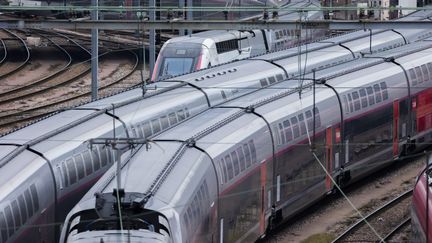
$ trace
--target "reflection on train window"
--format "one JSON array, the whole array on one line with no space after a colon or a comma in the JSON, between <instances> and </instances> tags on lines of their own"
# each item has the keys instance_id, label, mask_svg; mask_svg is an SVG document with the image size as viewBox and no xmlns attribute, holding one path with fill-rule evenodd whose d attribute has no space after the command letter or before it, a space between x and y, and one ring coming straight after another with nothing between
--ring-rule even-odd
<instances>
[{"instance_id":1,"label":"reflection on train window","mask_svg":"<svg viewBox=\"0 0 432 243\"><path fill-rule=\"evenodd\" d=\"M388 95L387 86L385 82L381 82L380 84L382 92L383 100L387 100L388 99Z\"/></svg>"},{"instance_id":2,"label":"reflection on train window","mask_svg":"<svg viewBox=\"0 0 432 243\"><path fill-rule=\"evenodd\" d=\"M189 58L181 57L183 58L171 57L165 57L161 68L162 72L161 76L167 76L169 77L187 73L193 70L193 66L194 58Z\"/></svg>"},{"instance_id":3,"label":"reflection on train window","mask_svg":"<svg viewBox=\"0 0 432 243\"><path fill-rule=\"evenodd\" d=\"M417 85L417 79L414 69L410 69L409 71L411 82L412 80L413 85Z\"/></svg>"},{"instance_id":4,"label":"reflection on train window","mask_svg":"<svg viewBox=\"0 0 432 243\"><path fill-rule=\"evenodd\" d=\"M91 174L93 172L92 165L93 164L91 159L90 152L87 150L83 152L82 157L83 155L83 160L85 161L86 173L87 176Z\"/></svg>"},{"instance_id":5,"label":"reflection on train window","mask_svg":"<svg viewBox=\"0 0 432 243\"><path fill-rule=\"evenodd\" d=\"M9 235L10 237L14 232L14 228L15 230L13 219L12 213L10 207L11 206L6 206L5 209L5 213L8 227Z\"/></svg>"},{"instance_id":6,"label":"reflection on train window","mask_svg":"<svg viewBox=\"0 0 432 243\"><path fill-rule=\"evenodd\" d=\"M233 168L232 161L230 155L226 155L225 157L225 161L227 166L228 178L230 180L234 177Z\"/></svg>"},{"instance_id":7,"label":"reflection on train window","mask_svg":"<svg viewBox=\"0 0 432 243\"><path fill-rule=\"evenodd\" d=\"M276 81L275 77L272 76L268 78L270 84L272 84L276 82Z\"/></svg>"},{"instance_id":8,"label":"reflection on train window","mask_svg":"<svg viewBox=\"0 0 432 243\"><path fill-rule=\"evenodd\" d=\"M291 120L292 127L294 135L294 138L298 138L300 135L300 133L298 125L298 121L296 117L292 117Z\"/></svg>"},{"instance_id":9,"label":"reflection on train window","mask_svg":"<svg viewBox=\"0 0 432 243\"><path fill-rule=\"evenodd\" d=\"M21 220L23 224L26 222L28 216L27 215L25 203L23 195L19 195L18 200L19 207L21 212Z\"/></svg>"},{"instance_id":10,"label":"reflection on train window","mask_svg":"<svg viewBox=\"0 0 432 243\"><path fill-rule=\"evenodd\" d=\"M417 75L417 79L418 83L421 83L423 80L423 78L420 67L415 67L416 75Z\"/></svg>"},{"instance_id":11,"label":"reflection on train window","mask_svg":"<svg viewBox=\"0 0 432 243\"><path fill-rule=\"evenodd\" d=\"M180 121L181 121L185 119L185 116L183 110L178 110L177 113L179 122Z\"/></svg>"},{"instance_id":12,"label":"reflection on train window","mask_svg":"<svg viewBox=\"0 0 432 243\"><path fill-rule=\"evenodd\" d=\"M358 93L355 91L356 92L352 92L352 99L353 97L355 111L356 111L360 110L360 102Z\"/></svg>"},{"instance_id":13,"label":"reflection on train window","mask_svg":"<svg viewBox=\"0 0 432 243\"><path fill-rule=\"evenodd\" d=\"M354 110L352 101L351 94L347 94L349 104L350 110L350 112L353 112Z\"/></svg>"},{"instance_id":14,"label":"reflection on train window","mask_svg":"<svg viewBox=\"0 0 432 243\"><path fill-rule=\"evenodd\" d=\"M254 144L252 140L251 139L248 143L249 145L252 157L252 163L256 163L257 161L257 157L256 150Z\"/></svg>"},{"instance_id":15,"label":"reflection on train window","mask_svg":"<svg viewBox=\"0 0 432 243\"><path fill-rule=\"evenodd\" d=\"M152 135L152 131L151 129L150 122L146 122L144 123L143 124L143 133L142 137L146 138Z\"/></svg>"},{"instance_id":16,"label":"reflection on train window","mask_svg":"<svg viewBox=\"0 0 432 243\"><path fill-rule=\"evenodd\" d=\"M250 167L251 165L251 157L249 147L247 144L243 144L243 148L245 155L245 156L247 167Z\"/></svg>"},{"instance_id":17,"label":"reflection on train window","mask_svg":"<svg viewBox=\"0 0 432 243\"><path fill-rule=\"evenodd\" d=\"M175 113L174 112L169 114L169 118L170 126L171 126L177 123L177 118Z\"/></svg>"},{"instance_id":18,"label":"reflection on train window","mask_svg":"<svg viewBox=\"0 0 432 243\"><path fill-rule=\"evenodd\" d=\"M382 99L381 96L380 88L378 84L374 84L373 87L375 92L376 102L377 103L381 102Z\"/></svg>"},{"instance_id":19,"label":"reflection on train window","mask_svg":"<svg viewBox=\"0 0 432 243\"><path fill-rule=\"evenodd\" d=\"M224 159L222 157L221 162L223 168L224 178L224 179L225 184L228 180L228 176L226 164Z\"/></svg>"},{"instance_id":20,"label":"reflection on train window","mask_svg":"<svg viewBox=\"0 0 432 243\"><path fill-rule=\"evenodd\" d=\"M168 117L166 116L167 115L163 116L159 119L161 119L162 129L164 130L169 127Z\"/></svg>"},{"instance_id":21,"label":"reflection on train window","mask_svg":"<svg viewBox=\"0 0 432 243\"><path fill-rule=\"evenodd\" d=\"M280 132L281 142L283 144L285 144L286 141L285 140L284 130L282 125L283 124L279 123L279 128Z\"/></svg>"},{"instance_id":22,"label":"reflection on train window","mask_svg":"<svg viewBox=\"0 0 432 243\"><path fill-rule=\"evenodd\" d=\"M85 175L84 172L84 165L83 161L81 157L81 155L77 155L73 157L75 158L74 159L76 164L78 175L78 180L82 179L82 177L83 179Z\"/></svg>"},{"instance_id":23,"label":"reflection on train window","mask_svg":"<svg viewBox=\"0 0 432 243\"><path fill-rule=\"evenodd\" d=\"M61 163L61 167L63 176L63 182L64 186L68 186L69 184L68 179L69 175L68 177L68 172L66 168L66 162L64 161Z\"/></svg>"},{"instance_id":24,"label":"reflection on train window","mask_svg":"<svg viewBox=\"0 0 432 243\"><path fill-rule=\"evenodd\" d=\"M313 130L313 123L312 112L309 110L308 109L305 113L307 122L308 130L311 131Z\"/></svg>"},{"instance_id":25,"label":"reflection on train window","mask_svg":"<svg viewBox=\"0 0 432 243\"><path fill-rule=\"evenodd\" d=\"M100 159L97 147L93 148L91 152L92 152L92 156L93 162L94 171L95 171L99 170L100 166Z\"/></svg>"},{"instance_id":26,"label":"reflection on train window","mask_svg":"<svg viewBox=\"0 0 432 243\"><path fill-rule=\"evenodd\" d=\"M283 123L285 134L286 142L291 141L293 139L291 127L289 120L285 120Z\"/></svg>"},{"instance_id":27,"label":"reflection on train window","mask_svg":"<svg viewBox=\"0 0 432 243\"><path fill-rule=\"evenodd\" d=\"M244 171L246 167L246 163L245 158L242 147L238 147L237 149L237 153L239 158L240 166L240 170L243 171Z\"/></svg>"},{"instance_id":28,"label":"reflection on train window","mask_svg":"<svg viewBox=\"0 0 432 243\"><path fill-rule=\"evenodd\" d=\"M77 180L76 178L77 178L75 165L72 159L67 159L66 162L68 170L69 178L69 180L70 184L74 184Z\"/></svg>"},{"instance_id":29,"label":"reflection on train window","mask_svg":"<svg viewBox=\"0 0 432 243\"><path fill-rule=\"evenodd\" d=\"M306 128L304 120L304 116L303 114L299 114L298 117L299 122L300 126L300 130L302 135L306 134Z\"/></svg>"},{"instance_id":30,"label":"reflection on train window","mask_svg":"<svg viewBox=\"0 0 432 243\"><path fill-rule=\"evenodd\" d=\"M366 87L366 89L367 91L369 104L370 106L375 104L375 99L373 94L373 90L372 87L368 86L370 87Z\"/></svg>"},{"instance_id":31,"label":"reflection on train window","mask_svg":"<svg viewBox=\"0 0 432 243\"><path fill-rule=\"evenodd\" d=\"M359 90L359 92L361 99L361 104L362 108L366 108L368 105L366 94L366 92L364 88L363 88Z\"/></svg>"},{"instance_id":32,"label":"reflection on train window","mask_svg":"<svg viewBox=\"0 0 432 243\"><path fill-rule=\"evenodd\" d=\"M234 175L237 176L239 174L240 170L239 165L239 161L237 155L235 151L234 151L230 153L232 154L231 155L234 169Z\"/></svg>"},{"instance_id":33,"label":"reflection on train window","mask_svg":"<svg viewBox=\"0 0 432 243\"><path fill-rule=\"evenodd\" d=\"M161 127L158 119L154 119L151 121L152 129L153 133L159 133L157 132L161 131Z\"/></svg>"},{"instance_id":34,"label":"reflection on train window","mask_svg":"<svg viewBox=\"0 0 432 243\"><path fill-rule=\"evenodd\" d=\"M29 215L29 218L33 215L34 211L32 205L32 201L30 193L28 189L24 192L24 195L26 203L27 211Z\"/></svg>"},{"instance_id":35,"label":"reflection on train window","mask_svg":"<svg viewBox=\"0 0 432 243\"><path fill-rule=\"evenodd\" d=\"M34 184L33 183L30 187L31 194L33 203L33 207L35 212L39 209L39 202L36 188Z\"/></svg>"},{"instance_id":36,"label":"reflection on train window","mask_svg":"<svg viewBox=\"0 0 432 243\"><path fill-rule=\"evenodd\" d=\"M19 210L18 205L16 201L17 200L13 200L11 204L12 208L12 211L15 224L15 228L18 229L21 225L21 216Z\"/></svg>"},{"instance_id":37,"label":"reflection on train window","mask_svg":"<svg viewBox=\"0 0 432 243\"><path fill-rule=\"evenodd\" d=\"M6 220L4 215L3 212L0 212L0 227L1 235L0 235L2 238L2 242L6 242L6 241L8 237L7 233L7 229Z\"/></svg>"},{"instance_id":38,"label":"reflection on train window","mask_svg":"<svg viewBox=\"0 0 432 243\"><path fill-rule=\"evenodd\" d=\"M184 108L186 116L187 117L191 116L190 115L189 111L187 107Z\"/></svg>"},{"instance_id":39,"label":"reflection on train window","mask_svg":"<svg viewBox=\"0 0 432 243\"><path fill-rule=\"evenodd\" d=\"M429 74L427 68L425 64L421 65L421 67L423 75L423 81L426 82L429 78Z\"/></svg>"}]
</instances>

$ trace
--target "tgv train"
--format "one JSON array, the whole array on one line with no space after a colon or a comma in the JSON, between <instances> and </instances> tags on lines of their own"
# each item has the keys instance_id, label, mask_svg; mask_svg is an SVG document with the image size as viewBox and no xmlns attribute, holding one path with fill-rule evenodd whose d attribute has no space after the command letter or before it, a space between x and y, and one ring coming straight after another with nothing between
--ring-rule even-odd
<instances>
[{"instance_id":1,"label":"tgv train","mask_svg":"<svg viewBox=\"0 0 432 243\"><path fill-rule=\"evenodd\" d=\"M141 89L136 89L57 113L38 122L0 137L0 218L1 238L3 242L24 242L38 240L48 242L55 241L59 225L52 223L62 221L68 211L94 183L112 164L114 156L119 155L110 151L109 146L97 146L89 147L86 141L96 138L112 137L121 138L150 138L195 116L211 108L290 77L299 76L296 48L230 64L223 65L156 83L148 86L148 91L143 95ZM318 70L359 58L363 52L376 52L395 47L430 36L431 32L416 30L402 30L398 31L375 31L369 47L369 33L360 31L351 33L309 45L308 53L303 49L302 60L309 56L302 66L307 69L299 71L307 73L314 69ZM424 18L429 13L425 12L408 18ZM250 73L251 66L257 73Z\"/></svg>"},{"instance_id":2,"label":"tgv train","mask_svg":"<svg viewBox=\"0 0 432 243\"><path fill-rule=\"evenodd\" d=\"M411 215L412 235L411 242L423 242L427 243L432 242L432 232L431 228L432 218L432 209L429 207L432 202L432 193L430 185L431 185L431 175L432 157L429 153L427 156L427 165L420 173L417 178L413 193L413 198L411 211ZM431 126L430 121L430 115L428 121L428 125ZM430 110L431 106L428 107ZM430 99L430 95L428 98Z\"/></svg>"},{"instance_id":3,"label":"tgv train","mask_svg":"<svg viewBox=\"0 0 432 243\"><path fill-rule=\"evenodd\" d=\"M297 79L287 80L220 105L204 112L153 138L151 148L145 146L123 161L119 179L115 177L116 168L112 167L84 197L68 215L59 242L252 242L265 235L266 231L296 214L332 191L334 182L343 186L369 174L394 159L423 148L432 140L432 98L432 44L428 40L385 52L371 55L372 59L361 59L306 76L300 89ZM311 81L314 76L316 81L315 87Z\"/></svg>"},{"instance_id":4,"label":"tgv train","mask_svg":"<svg viewBox=\"0 0 432 243\"><path fill-rule=\"evenodd\" d=\"M267 53L273 51L281 50L300 42L313 40L325 35L325 30L315 29L298 31L290 29L275 30L229 31L222 30L206 31L186 36L172 38L164 44L160 51L153 71L151 80L155 81L206 68L220 64L229 62ZM314 20L323 19L323 15L321 11L306 11L301 13L297 12L288 12L278 17L279 19L290 20ZM320 3L306 2L294 2L286 6L296 8L304 8L319 7Z\"/></svg>"}]
</instances>

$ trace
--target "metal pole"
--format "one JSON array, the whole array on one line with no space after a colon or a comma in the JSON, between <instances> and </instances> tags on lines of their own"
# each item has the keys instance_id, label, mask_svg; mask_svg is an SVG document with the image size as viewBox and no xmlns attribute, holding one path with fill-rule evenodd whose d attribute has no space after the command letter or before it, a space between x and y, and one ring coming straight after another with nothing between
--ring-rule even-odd
<instances>
[{"instance_id":1,"label":"metal pole","mask_svg":"<svg viewBox=\"0 0 432 243\"><path fill-rule=\"evenodd\" d=\"M151 77L153 73L153 71L155 64L155 57L156 53L155 46L155 29L150 29L149 32L149 52L150 76ZM150 12L150 21L155 21L155 0L150 0L149 4L151 9Z\"/></svg>"},{"instance_id":2,"label":"metal pole","mask_svg":"<svg viewBox=\"0 0 432 243\"><path fill-rule=\"evenodd\" d=\"M187 0L187 5L188 9L187 14L187 20L193 20L193 14L192 10L193 4L193 0ZM192 30L190 29L188 29L188 35L191 35L192 34Z\"/></svg>"},{"instance_id":3,"label":"metal pole","mask_svg":"<svg viewBox=\"0 0 432 243\"><path fill-rule=\"evenodd\" d=\"M92 69L91 80L92 100L96 100L98 97L98 29L94 27L91 31L92 38L91 43L91 71ZM92 20L98 20L98 0L92 0L92 5L95 9L91 12L91 16Z\"/></svg>"},{"instance_id":4,"label":"metal pole","mask_svg":"<svg viewBox=\"0 0 432 243\"><path fill-rule=\"evenodd\" d=\"M184 8L185 6L185 0L180 0L179 3L179 8ZM185 29L179 29L179 36L184 36L185 34ZM183 18L185 17L183 14Z\"/></svg>"}]
</instances>

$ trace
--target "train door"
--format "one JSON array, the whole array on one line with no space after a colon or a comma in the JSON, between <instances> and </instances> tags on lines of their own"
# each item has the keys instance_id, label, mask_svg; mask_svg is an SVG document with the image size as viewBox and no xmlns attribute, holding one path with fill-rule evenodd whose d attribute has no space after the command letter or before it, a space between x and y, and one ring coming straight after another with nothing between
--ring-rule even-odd
<instances>
[{"instance_id":1,"label":"train door","mask_svg":"<svg viewBox=\"0 0 432 243\"><path fill-rule=\"evenodd\" d=\"M325 182L326 190L329 191L332 189L332 182L331 177L333 166L333 131L332 127L328 127L326 130L326 144L325 149L326 147L325 155L326 153L325 159L325 163L326 171L329 173L326 173L326 178Z\"/></svg>"},{"instance_id":2,"label":"train door","mask_svg":"<svg viewBox=\"0 0 432 243\"><path fill-rule=\"evenodd\" d=\"M394 102L393 100L393 132L392 136L393 152L393 157L395 158L399 156L399 113L399 100L395 100Z\"/></svg>"}]
</instances>

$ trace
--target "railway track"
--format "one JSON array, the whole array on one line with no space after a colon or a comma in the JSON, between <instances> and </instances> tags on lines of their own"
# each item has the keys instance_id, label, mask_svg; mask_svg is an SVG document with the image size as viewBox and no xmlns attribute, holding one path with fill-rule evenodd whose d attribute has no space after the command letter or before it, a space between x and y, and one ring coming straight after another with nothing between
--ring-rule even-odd
<instances>
[{"instance_id":1,"label":"railway track","mask_svg":"<svg viewBox=\"0 0 432 243\"><path fill-rule=\"evenodd\" d=\"M59 69L45 76L30 82L25 85L20 85L13 88L0 93L0 106L4 104L8 103L47 91L55 85L59 84L53 81L56 77L65 72L70 68L73 62L71 54L52 39L42 34L39 35L45 38L59 50L64 54L67 60L65 64Z\"/></svg>"},{"instance_id":2,"label":"railway track","mask_svg":"<svg viewBox=\"0 0 432 243\"><path fill-rule=\"evenodd\" d=\"M411 202L412 189L410 189L395 198L366 216L364 221L363 219L358 221L335 239L332 243L347 242L386 242L399 232L404 226L405 228L410 221L410 215L409 206ZM370 225L370 226L366 224L365 219ZM375 232L372 231L371 227L373 228Z\"/></svg>"},{"instance_id":3,"label":"railway track","mask_svg":"<svg viewBox=\"0 0 432 243\"><path fill-rule=\"evenodd\" d=\"M6 54L4 56L1 63L4 64L0 66L0 81L22 69L30 60L30 52L29 48L24 40L18 35L10 31L5 29L0 29L9 37L2 40L3 46ZM23 51L17 51L15 50L7 51L8 47L8 42L12 41L20 43L19 46L25 50ZM13 49L12 45L9 49Z\"/></svg>"},{"instance_id":4,"label":"railway track","mask_svg":"<svg viewBox=\"0 0 432 243\"><path fill-rule=\"evenodd\" d=\"M3 133L13 127L17 127L17 125L23 125L29 121L38 119L56 111L72 106L74 101L80 100L83 102L89 99L91 92L90 87L81 93L67 96L62 96L61 98L47 104L42 104L34 106L28 109L24 110L13 111L9 113L4 113L0 114L0 134ZM133 55L135 62L132 66L130 70L124 75L118 78L114 81L103 86L100 89L101 92L110 88L126 79L134 73L138 67L139 61L138 55L131 51L126 51Z\"/></svg>"},{"instance_id":5,"label":"railway track","mask_svg":"<svg viewBox=\"0 0 432 243\"><path fill-rule=\"evenodd\" d=\"M1 56L3 56L0 60L0 65L3 64L7 56L7 51L5 43L2 39L0 39L1 47L3 55Z\"/></svg>"}]
</instances>

